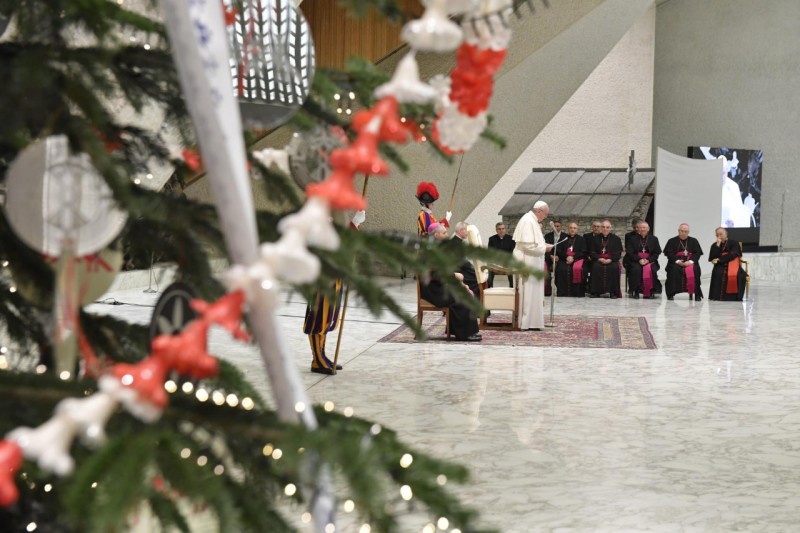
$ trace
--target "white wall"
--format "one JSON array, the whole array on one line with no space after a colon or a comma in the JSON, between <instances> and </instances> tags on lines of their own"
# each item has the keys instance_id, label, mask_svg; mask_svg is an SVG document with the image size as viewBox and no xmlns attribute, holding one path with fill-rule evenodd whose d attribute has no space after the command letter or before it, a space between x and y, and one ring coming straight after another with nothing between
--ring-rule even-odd
<instances>
[{"instance_id":1,"label":"white wall","mask_svg":"<svg viewBox=\"0 0 800 533\"><path fill-rule=\"evenodd\" d=\"M623 37L503 176L474 210L468 215L467 220L478 226L485 240L494 233L494 224L501 219L497 214L534 167L554 167L571 168L626 167L629 151L634 149L639 168L651 167L655 24L656 6L651 6Z\"/></svg>"}]
</instances>

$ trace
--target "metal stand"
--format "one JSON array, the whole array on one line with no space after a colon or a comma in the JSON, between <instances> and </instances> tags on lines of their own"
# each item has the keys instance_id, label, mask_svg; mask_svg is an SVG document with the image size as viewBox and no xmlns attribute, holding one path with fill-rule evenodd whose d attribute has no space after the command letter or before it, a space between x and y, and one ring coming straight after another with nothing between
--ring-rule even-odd
<instances>
[{"instance_id":1,"label":"metal stand","mask_svg":"<svg viewBox=\"0 0 800 533\"><path fill-rule=\"evenodd\" d=\"M153 266L154 255L155 254L151 253L151 262L149 270L149 279L148 288L143 291L145 293L150 293L150 294L159 292L158 282L154 275ZM154 278L156 283L156 289L152 289L152 285Z\"/></svg>"},{"instance_id":2,"label":"metal stand","mask_svg":"<svg viewBox=\"0 0 800 533\"><path fill-rule=\"evenodd\" d=\"M546 327L555 327L554 318L554 307L556 296L556 261L556 257L554 253L553 266L551 276L551 285L550 308L550 312L549 323L544 325Z\"/></svg>"}]
</instances>

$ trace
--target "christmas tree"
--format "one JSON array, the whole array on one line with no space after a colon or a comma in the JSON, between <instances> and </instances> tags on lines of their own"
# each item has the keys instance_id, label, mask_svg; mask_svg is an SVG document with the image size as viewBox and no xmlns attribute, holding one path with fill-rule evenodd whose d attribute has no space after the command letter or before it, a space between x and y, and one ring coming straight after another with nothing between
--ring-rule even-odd
<instances>
[{"instance_id":1,"label":"christmas tree","mask_svg":"<svg viewBox=\"0 0 800 533\"><path fill-rule=\"evenodd\" d=\"M188 531L193 508L209 508L222 531L291 531L296 525L285 513L292 501L309 510L302 517L320 531L331 531L342 502L359 513L362 531L398 531L404 514L421 511L463 531L479 531L475 515L447 490L446 481L466 482L466 470L404 447L391 430L325 406L311 406L296 385L296 370L282 364L281 342L270 328L277 286L292 286L310 299L315 293L332 294L335 279L342 279L376 313L386 306L416 329L416 323L374 282L380 267L425 277L430 270L453 271L464 256L509 265L509 257L476 249L455 251L409 235L356 232L330 224L331 210L364 210L364 200L353 186L354 174L388 174L386 159L405 169L395 145L432 135L431 157L444 157L468 149L480 137L498 140L487 128L492 76L503 60L509 36L490 19L512 13L511 2L451 2L463 19L461 28L449 18L445 1L430 0L423 21L408 21L404 34L413 51L393 76L355 59L342 71L317 72L290 124L303 136L317 129L339 128L342 147L330 153L327 179L308 185L304 198L280 152L249 150L265 131L242 130L237 114L216 113L236 92L242 102L261 49L246 39L260 12L279 16L287 2L161 1L131 7L125 0L0 0L0 178L6 186L6 209L0 212L0 339L0 403L5 414L0 427L0 523L9 531L116 531L129 527L131 513L146 506L163 526ZM134 258L151 257L177 265L179 280L193 287L201 299L191 304L198 318L176 335L151 338L146 327L81 311L78 270L104 260L101 251L108 244ZM245 343L251 333L259 343L276 396L273 411L233 366L206 353L207 330L217 324ZM453 51L458 47L458 63L451 76L432 86L415 79L414 50ZM200 204L175 193L187 177L204 172L217 183L217 206ZM248 171L267 192L275 210L247 213L249 193L223 180L247 177ZM349 0L357 13L371 5L395 21L407 19L394 0ZM172 166L174 173L167 187L144 187L154 165ZM339 93L352 90L359 111L350 119L334 112ZM165 127L148 129L129 117L157 113ZM232 266L220 280L212 274L211 259L226 256ZM58 208L25 198L45 188ZM467 305L478 308L453 279L445 282ZM206 51L221 34L232 37L232 44ZM187 383L199 392L194 395L170 395ZM274 50L272 60L292 66L298 65ZM202 397L200 391L215 391L224 401ZM90 228L87 206L99 212Z\"/></svg>"}]
</instances>

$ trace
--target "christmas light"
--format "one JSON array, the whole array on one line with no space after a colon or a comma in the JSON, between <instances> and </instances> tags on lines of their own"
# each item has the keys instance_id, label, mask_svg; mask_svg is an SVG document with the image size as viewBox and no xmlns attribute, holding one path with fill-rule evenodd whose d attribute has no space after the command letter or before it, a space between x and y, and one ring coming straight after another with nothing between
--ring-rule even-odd
<instances>
[{"instance_id":1,"label":"christmas light","mask_svg":"<svg viewBox=\"0 0 800 533\"><path fill-rule=\"evenodd\" d=\"M92 487L93 489L97 487L98 483L97 482L93 482L91 485L91 489Z\"/></svg>"},{"instance_id":2,"label":"christmas light","mask_svg":"<svg viewBox=\"0 0 800 533\"><path fill-rule=\"evenodd\" d=\"M8 352L8 348L5 346L1 346L0 349L0 354L6 354Z\"/></svg>"},{"instance_id":3,"label":"christmas light","mask_svg":"<svg viewBox=\"0 0 800 533\"><path fill-rule=\"evenodd\" d=\"M407 468L412 464L413 460L413 456L407 453L402 456L400 460L400 464L402 468Z\"/></svg>"},{"instance_id":4,"label":"christmas light","mask_svg":"<svg viewBox=\"0 0 800 533\"><path fill-rule=\"evenodd\" d=\"M37 524L34 522L32 522L27 525L26 529L28 532L32 532L36 530L37 528Z\"/></svg>"},{"instance_id":5,"label":"christmas light","mask_svg":"<svg viewBox=\"0 0 800 533\"><path fill-rule=\"evenodd\" d=\"M191 394L192 393L194 389L194 385L190 382L185 382L181 387L183 392L187 394Z\"/></svg>"},{"instance_id":6,"label":"christmas light","mask_svg":"<svg viewBox=\"0 0 800 533\"><path fill-rule=\"evenodd\" d=\"M246 410L250 410L254 409L255 405L255 403L251 398L247 397L246 397L242 399L241 403L242 407Z\"/></svg>"},{"instance_id":7,"label":"christmas light","mask_svg":"<svg viewBox=\"0 0 800 533\"><path fill-rule=\"evenodd\" d=\"M195 394L196 397L198 401L202 402L206 402L209 398L209 393L204 389L198 389Z\"/></svg>"},{"instance_id":8,"label":"christmas light","mask_svg":"<svg viewBox=\"0 0 800 533\"><path fill-rule=\"evenodd\" d=\"M185 448L181 450L180 454L181 458L186 459L188 459L191 455L191 451L189 448Z\"/></svg>"},{"instance_id":9,"label":"christmas light","mask_svg":"<svg viewBox=\"0 0 800 533\"><path fill-rule=\"evenodd\" d=\"M335 525L332 523L330 523L325 526L325 533L335 533L336 529Z\"/></svg>"},{"instance_id":10,"label":"christmas light","mask_svg":"<svg viewBox=\"0 0 800 533\"><path fill-rule=\"evenodd\" d=\"M445 475L441 474L437 476L436 480L439 485L442 486L446 485L447 481L447 477Z\"/></svg>"},{"instance_id":11,"label":"christmas light","mask_svg":"<svg viewBox=\"0 0 800 533\"><path fill-rule=\"evenodd\" d=\"M346 407L343 412L344 416L350 418L348 417L352 417L354 413L354 411L352 407Z\"/></svg>"},{"instance_id":12,"label":"christmas light","mask_svg":"<svg viewBox=\"0 0 800 533\"><path fill-rule=\"evenodd\" d=\"M436 524L439 529L446 530L449 528L449 520L445 517L440 517L437 522L437 524Z\"/></svg>"},{"instance_id":13,"label":"christmas light","mask_svg":"<svg viewBox=\"0 0 800 533\"><path fill-rule=\"evenodd\" d=\"M304 523L310 523L311 519L312 518L310 513L306 512L301 516L301 521Z\"/></svg>"},{"instance_id":14,"label":"christmas light","mask_svg":"<svg viewBox=\"0 0 800 533\"><path fill-rule=\"evenodd\" d=\"M17 289L15 286L11 286L9 289L10 292L12 293L16 293Z\"/></svg>"},{"instance_id":15,"label":"christmas light","mask_svg":"<svg viewBox=\"0 0 800 533\"><path fill-rule=\"evenodd\" d=\"M374 436L376 436L381 433L382 429L381 425L376 423L372 425L370 429L370 433Z\"/></svg>"},{"instance_id":16,"label":"christmas light","mask_svg":"<svg viewBox=\"0 0 800 533\"><path fill-rule=\"evenodd\" d=\"M223 405L225 402L225 395L219 391L214 391L212 395L212 399L213 403L219 406Z\"/></svg>"},{"instance_id":17,"label":"christmas light","mask_svg":"<svg viewBox=\"0 0 800 533\"><path fill-rule=\"evenodd\" d=\"M71 375L69 371L63 371L59 374L59 378L62 380L67 380L69 379Z\"/></svg>"},{"instance_id":18,"label":"christmas light","mask_svg":"<svg viewBox=\"0 0 800 533\"><path fill-rule=\"evenodd\" d=\"M406 501L410 501L413 497L413 493L411 487L407 485L403 485L400 489L400 493L402 498Z\"/></svg>"},{"instance_id":19,"label":"christmas light","mask_svg":"<svg viewBox=\"0 0 800 533\"><path fill-rule=\"evenodd\" d=\"M270 456L273 452L274 449L272 445L268 443L263 447L262 452L264 456Z\"/></svg>"},{"instance_id":20,"label":"christmas light","mask_svg":"<svg viewBox=\"0 0 800 533\"><path fill-rule=\"evenodd\" d=\"M451 533L462 533L460 529L454 528L456 529L453 529Z\"/></svg>"},{"instance_id":21,"label":"christmas light","mask_svg":"<svg viewBox=\"0 0 800 533\"><path fill-rule=\"evenodd\" d=\"M214 469L214 474L218 476L222 475L223 474L225 470L223 465L217 465Z\"/></svg>"},{"instance_id":22,"label":"christmas light","mask_svg":"<svg viewBox=\"0 0 800 533\"><path fill-rule=\"evenodd\" d=\"M435 525L431 523L429 523L424 526L422 530L423 533L435 533L436 529Z\"/></svg>"},{"instance_id":23,"label":"christmas light","mask_svg":"<svg viewBox=\"0 0 800 533\"><path fill-rule=\"evenodd\" d=\"M226 398L226 403L231 407L235 407L239 404L239 400L237 396L236 395L231 393Z\"/></svg>"},{"instance_id":24,"label":"christmas light","mask_svg":"<svg viewBox=\"0 0 800 533\"><path fill-rule=\"evenodd\" d=\"M305 404L302 402L297 402L295 405L295 410L297 413L301 413L305 411Z\"/></svg>"},{"instance_id":25,"label":"christmas light","mask_svg":"<svg viewBox=\"0 0 800 533\"><path fill-rule=\"evenodd\" d=\"M44 492L48 493L51 492L52 489L52 485L48 483L43 488Z\"/></svg>"},{"instance_id":26,"label":"christmas light","mask_svg":"<svg viewBox=\"0 0 800 533\"><path fill-rule=\"evenodd\" d=\"M136 178L133 180L134 184L139 185L141 184L141 180L138 178Z\"/></svg>"},{"instance_id":27,"label":"christmas light","mask_svg":"<svg viewBox=\"0 0 800 533\"><path fill-rule=\"evenodd\" d=\"M353 511L355 509L355 505L353 501L348 499L344 503L343 507L345 512L349 513Z\"/></svg>"},{"instance_id":28,"label":"christmas light","mask_svg":"<svg viewBox=\"0 0 800 533\"><path fill-rule=\"evenodd\" d=\"M335 94L334 95L334 100L339 101L341 99L341 95L337 93Z\"/></svg>"},{"instance_id":29,"label":"christmas light","mask_svg":"<svg viewBox=\"0 0 800 533\"><path fill-rule=\"evenodd\" d=\"M5 370L8 368L8 364L7 359L5 356L0 356L0 370Z\"/></svg>"},{"instance_id":30,"label":"christmas light","mask_svg":"<svg viewBox=\"0 0 800 533\"><path fill-rule=\"evenodd\" d=\"M37 374L42 374L46 372L47 371L47 367L45 365L41 364L40 364L36 366L35 370Z\"/></svg>"},{"instance_id":31,"label":"christmas light","mask_svg":"<svg viewBox=\"0 0 800 533\"><path fill-rule=\"evenodd\" d=\"M328 401L324 403L324 410L327 412L331 412L334 410L334 406L335 408L334 402Z\"/></svg>"},{"instance_id":32,"label":"christmas light","mask_svg":"<svg viewBox=\"0 0 800 533\"><path fill-rule=\"evenodd\" d=\"M167 392L172 393L176 392L177 390L177 385L174 381L170 380L167 380L164 384L164 388ZM128 384L130 383L126 383L124 384Z\"/></svg>"},{"instance_id":33,"label":"christmas light","mask_svg":"<svg viewBox=\"0 0 800 533\"><path fill-rule=\"evenodd\" d=\"M371 526L368 524L363 524L359 530L359 533L370 533L371 531Z\"/></svg>"},{"instance_id":34,"label":"christmas light","mask_svg":"<svg viewBox=\"0 0 800 533\"><path fill-rule=\"evenodd\" d=\"M2 267L8 267L9 263L9 261L8 260L4 260L2 263Z\"/></svg>"},{"instance_id":35,"label":"christmas light","mask_svg":"<svg viewBox=\"0 0 800 533\"><path fill-rule=\"evenodd\" d=\"M283 453L281 449L277 448L272 452L272 458L275 460L279 460L282 456Z\"/></svg>"},{"instance_id":36,"label":"christmas light","mask_svg":"<svg viewBox=\"0 0 800 533\"><path fill-rule=\"evenodd\" d=\"M285 486L284 493L288 496L292 496L296 493L296 489L297 490L295 485L290 483Z\"/></svg>"}]
</instances>

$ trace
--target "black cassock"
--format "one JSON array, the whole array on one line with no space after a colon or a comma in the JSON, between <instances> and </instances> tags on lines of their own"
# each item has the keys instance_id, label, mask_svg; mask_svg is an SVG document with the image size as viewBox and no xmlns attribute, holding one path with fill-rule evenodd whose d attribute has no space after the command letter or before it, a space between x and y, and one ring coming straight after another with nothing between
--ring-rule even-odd
<instances>
[{"instance_id":1,"label":"black cassock","mask_svg":"<svg viewBox=\"0 0 800 533\"><path fill-rule=\"evenodd\" d=\"M556 249L558 259L555 269L557 293L558 297L583 297L585 292L583 282L583 264L577 267L579 274L577 283L574 281L575 267L582 259L585 263L586 249L584 238L576 234L575 238L567 236L565 241L559 244ZM567 257L573 257L573 264L567 264Z\"/></svg>"},{"instance_id":2,"label":"black cassock","mask_svg":"<svg viewBox=\"0 0 800 533\"><path fill-rule=\"evenodd\" d=\"M623 252L622 240L617 236L610 233L606 238L601 234L594 237L589 247L589 255L592 260L589 283L589 292L597 296L607 293L616 296L621 296L620 283L621 268L619 262ZM606 265L599 262L600 258L610 259L611 263Z\"/></svg>"},{"instance_id":3,"label":"black cassock","mask_svg":"<svg viewBox=\"0 0 800 533\"><path fill-rule=\"evenodd\" d=\"M720 246L715 243L711 245L708 261L719 259L718 263L713 266L708 298L712 300L735 301L741 301L745 292L746 282L746 274L739 261L736 261L738 268L735 274L735 287L728 287L728 273L731 266L731 262L741 257L741 253L738 241L729 240Z\"/></svg>"},{"instance_id":4,"label":"black cassock","mask_svg":"<svg viewBox=\"0 0 800 533\"><path fill-rule=\"evenodd\" d=\"M699 260L703 252L698 240L689 236L685 241L676 236L668 240L664 248L664 254L668 260L666 271L667 276L665 289L668 297L681 293L694 294L698 300L703 297L701 286L701 270ZM694 289L690 291L686 274L686 270L691 268L694 275ZM675 263L679 260L684 261L693 261L692 265L685 268Z\"/></svg>"},{"instance_id":5,"label":"black cassock","mask_svg":"<svg viewBox=\"0 0 800 533\"><path fill-rule=\"evenodd\" d=\"M589 279L591 271L592 261L590 254L591 245L596 235L590 232L582 236L584 241L585 249L585 258L583 266L584 274L584 292L588 291L589 287Z\"/></svg>"},{"instance_id":6,"label":"black cassock","mask_svg":"<svg viewBox=\"0 0 800 533\"><path fill-rule=\"evenodd\" d=\"M661 292L661 285L656 272L660 269L658 259L662 252L658 238L649 234L644 238L640 235L634 235L628 238L626 245L626 249L628 288L630 294L641 293L648 297ZM651 284L649 288L645 286L645 269L649 269ZM644 266L638 262L643 258L649 262Z\"/></svg>"},{"instance_id":7,"label":"black cassock","mask_svg":"<svg viewBox=\"0 0 800 533\"><path fill-rule=\"evenodd\" d=\"M451 333L459 340L463 340L472 335L478 333L478 329L477 317L473 314L469 308L458 302L455 299L451 294L447 293L437 273L431 271L430 278L427 284L420 283L420 296L437 307L448 307L450 312L450 321Z\"/></svg>"},{"instance_id":8,"label":"black cassock","mask_svg":"<svg viewBox=\"0 0 800 533\"><path fill-rule=\"evenodd\" d=\"M546 277L545 278L545 296L551 296L552 283L553 261L552 256L555 250L553 250L545 254ZM545 234L544 237L545 243L551 244L555 244L555 233L552 231ZM567 232L559 232L559 240L563 239Z\"/></svg>"}]
</instances>

